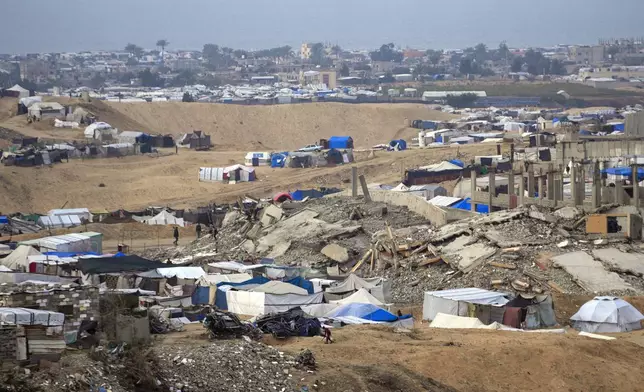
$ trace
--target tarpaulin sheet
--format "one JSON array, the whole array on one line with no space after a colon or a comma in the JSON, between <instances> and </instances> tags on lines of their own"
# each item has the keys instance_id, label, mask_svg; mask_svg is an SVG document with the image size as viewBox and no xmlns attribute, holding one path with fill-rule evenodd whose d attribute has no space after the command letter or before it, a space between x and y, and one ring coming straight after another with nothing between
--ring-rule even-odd
<instances>
[{"instance_id":1,"label":"tarpaulin sheet","mask_svg":"<svg viewBox=\"0 0 644 392\"><path fill-rule=\"evenodd\" d=\"M264 300L264 307L263 312L264 314L284 312L297 307L314 304L322 304L324 296L322 292L317 294L309 295L285 294L284 295L266 294Z\"/></svg>"},{"instance_id":2,"label":"tarpaulin sheet","mask_svg":"<svg viewBox=\"0 0 644 392\"><path fill-rule=\"evenodd\" d=\"M0 321L17 325L32 325L55 326L62 326L64 323L64 314L56 312L23 308L0 308Z\"/></svg>"},{"instance_id":3,"label":"tarpaulin sheet","mask_svg":"<svg viewBox=\"0 0 644 392\"><path fill-rule=\"evenodd\" d=\"M77 264L77 268L85 274L98 274L123 272L146 271L158 268L167 268L168 264L157 261L148 260L136 255L129 255L123 257L113 258L115 257L92 258L80 258Z\"/></svg>"},{"instance_id":4,"label":"tarpaulin sheet","mask_svg":"<svg viewBox=\"0 0 644 392\"><path fill-rule=\"evenodd\" d=\"M261 276L260 277L256 277L242 282L237 283L233 282L222 282L217 284L218 287L226 286L237 287L255 284L259 285L264 284L270 281L269 279Z\"/></svg>"},{"instance_id":5,"label":"tarpaulin sheet","mask_svg":"<svg viewBox=\"0 0 644 392\"><path fill-rule=\"evenodd\" d=\"M376 321L392 322L398 320L398 317L385 310L378 307L372 304L355 304L355 303L341 306L329 313L326 317L331 318L339 316L353 316L367 320Z\"/></svg>"},{"instance_id":6,"label":"tarpaulin sheet","mask_svg":"<svg viewBox=\"0 0 644 392\"><path fill-rule=\"evenodd\" d=\"M209 299L210 301L210 293L211 287L205 286L199 286L195 288L195 289L192 295L192 304L195 305L210 304ZM212 289L215 290L214 286Z\"/></svg>"},{"instance_id":7,"label":"tarpaulin sheet","mask_svg":"<svg viewBox=\"0 0 644 392\"><path fill-rule=\"evenodd\" d=\"M313 284L312 282L301 277L296 277L294 278L286 281L286 282L302 288L308 290L306 291L310 294L314 294L314 289Z\"/></svg>"},{"instance_id":8,"label":"tarpaulin sheet","mask_svg":"<svg viewBox=\"0 0 644 392\"><path fill-rule=\"evenodd\" d=\"M256 316L264 313L265 293L261 292L236 291L230 290L225 293L228 311L236 314Z\"/></svg>"}]
</instances>

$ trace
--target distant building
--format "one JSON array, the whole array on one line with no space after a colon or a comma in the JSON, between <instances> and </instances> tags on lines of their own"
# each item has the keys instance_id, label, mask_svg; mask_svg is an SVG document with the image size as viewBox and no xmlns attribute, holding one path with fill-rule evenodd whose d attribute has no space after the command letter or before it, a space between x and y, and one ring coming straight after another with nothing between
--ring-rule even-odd
<instances>
[{"instance_id":1,"label":"distant building","mask_svg":"<svg viewBox=\"0 0 644 392\"><path fill-rule=\"evenodd\" d=\"M189 58L178 58L178 59L171 61L169 65L173 71L194 71L199 69L200 65L199 61L195 59Z\"/></svg>"},{"instance_id":2,"label":"distant building","mask_svg":"<svg viewBox=\"0 0 644 392\"><path fill-rule=\"evenodd\" d=\"M334 70L318 70L314 71L300 71L300 84L305 85L315 85L324 84L330 89L335 89L337 86L337 72Z\"/></svg>"},{"instance_id":3,"label":"distant building","mask_svg":"<svg viewBox=\"0 0 644 392\"><path fill-rule=\"evenodd\" d=\"M581 68L579 72L579 78L584 79L590 78L597 79L613 79L617 80L622 79L640 79L644 78L644 66L614 66L612 67Z\"/></svg>"},{"instance_id":4,"label":"distant building","mask_svg":"<svg viewBox=\"0 0 644 392\"><path fill-rule=\"evenodd\" d=\"M569 49L569 59L574 62L580 64L594 64L603 62L605 58L605 46L601 45L595 45L593 46L571 46Z\"/></svg>"},{"instance_id":5,"label":"distant building","mask_svg":"<svg viewBox=\"0 0 644 392\"><path fill-rule=\"evenodd\" d=\"M309 43L303 43L300 49L300 53L301 59L306 60L310 59L312 54L312 47L313 45Z\"/></svg>"}]
</instances>

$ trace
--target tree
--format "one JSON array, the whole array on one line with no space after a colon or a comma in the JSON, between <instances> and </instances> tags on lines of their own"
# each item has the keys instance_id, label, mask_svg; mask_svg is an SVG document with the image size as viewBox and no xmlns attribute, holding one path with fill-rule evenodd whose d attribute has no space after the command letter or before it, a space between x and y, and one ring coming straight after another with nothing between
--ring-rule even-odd
<instances>
[{"instance_id":1,"label":"tree","mask_svg":"<svg viewBox=\"0 0 644 392\"><path fill-rule=\"evenodd\" d=\"M438 64L442 58L443 54L443 50L431 50L431 49L426 51L426 54L430 63L434 65Z\"/></svg>"},{"instance_id":2,"label":"tree","mask_svg":"<svg viewBox=\"0 0 644 392\"><path fill-rule=\"evenodd\" d=\"M475 70L475 64L473 60L471 58L465 57L460 60L459 68L459 72L462 74L472 74L476 73Z\"/></svg>"},{"instance_id":3,"label":"tree","mask_svg":"<svg viewBox=\"0 0 644 392\"><path fill-rule=\"evenodd\" d=\"M481 63L488 59L488 54L487 47L484 43L480 43L474 47L474 57L477 61L477 62Z\"/></svg>"},{"instance_id":4,"label":"tree","mask_svg":"<svg viewBox=\"0 0 644 392\"><path fill-rule=\"evenodd\" d=\"M88 83L89 87L90 87L94 89L98 89L104 86L106 79L101 75L97 73L97 74L92 77L89 81Z\"/></svg>"},{"instance_id":5,"label":"tree","mask_svg":"<svg viewBox=\"0 0 644 392\"><path fill-rule=\"evenodd\" d=\"M131 72L125 72L127 73L119 74L116 79L118 83L125 84L130 84L132 79L136 78L135 77L135 75Z\"/></svg>"},{"instance_id":6,"label":"tree","mask_svg":"<svg viewBox=\"0 0 644 392\"><path fill-rule=\"evenodd\" d=\"M233 56L238 59L240 59L247 58L249 54L247 51L238 49L233 51Z\"/></svg>"},{"instance_id":7,"label":"tree","mask_svg":"<svg viewBox=\"0 0 644 392\"><path fill-rule=\"evenodd\" d=\"M451 106L457 108L471 107L478 98L477 94L467 93L465 94L448 94L447 96L446 103Z\"/></svg>"},{"instance_id":8,"label":"tree","mask_svg":"<svg viewBox=\"0 0 644 392\"><path fill-rule=\"evenodd\" d=\"M614 59L614 56L620 52L620 48L619 47L615 45L610 45L606 50L607 55L609 55L611 59Z\"/></svg>"},{"instance_id":9,"label":"tree","mask_svg":"<svg viewBox=\"0 0 644 392\"><path fill-rule=\"evenodd\" d=\"M395 67L391 70L392 74L407 74L411 73L410 69L407 67Z\"/></svg>"},{"instance_id":10,"label":"tree","mask_svg":"<svg viewBox=\"0 0 644 392\"><path fill-rule=\"evenodd\" d=\"M182 102L195 102L193 96L188 92L184 92L182 100Z\"/></svg>"},{"instance_id":11,"label":"tree","mask_svg":"<svg viewBox=\"0 0 644 392\"><path fill-rule=\"evenodd\" d=\"M549 72L550 75L566 75L567 71L564 65L561 60L556 59L552 59L550 63L550 67Z\"/></svg>"},{"instance_id":12,"label":"tree","mask_svg":"<svg viewBox=\"0 0 644 392\"><path fill-rule=\"evenodd\" d=\"M180 87L192 85L196 84L196 76L193 71L185 70L180 72L177 76L174 77L170 83L171 86L176 87Z\"/></svg>"},{"instance_id":13,"label":"tree","mask_svg":"<svg viewBox=\"0 0 644 392\"><path fill-rule=\"evenodd\" d=\"M392 42L388 44L383 44L380 49L376 51L370 52L370 56L372 61L376 61L397 62L397 63L402 62L404 56L403 53L395 50L395 46Z\"/></svg>"},{"instance_id":14,"label":"tree","mask_svg":"<svg viewBox=\"0 0 644 392\"><path fill-rule=\"evenodd\" d=\"M335 56L337 58L339 58L341 53L343 52L342 48L338 45L333 45L331 48L331 54Z\"/></svg>"},{"instance_id":15,"label":"tree","mask_svg":"<svg viewBox=\"0 0 644 392\"><path fill-rule=\"evenodd\" d=\"M126 53L127 52L131 54L130 55L137 59L140 59L144 52L143 48L131 43L128 43L125 48Z\"/></svg>"},{"instance_id":16,"label":"tree","mask_svg":"<svg viewBox=\"0 0 644 392\"><path fill-rule=\"evenodd\" d=\"M314 43L311 48L311 55L310 59L313 64L318 65L322 65L325 59L324 45L321 43Z\"/></svg>"},{"instance_id":17,"label":"tree","mask_svg":"<svg viewBox=\"0 0 644 392\"><path fill-rule=\"evenodd\" d=\"M511 65L511 72L521 72L523 67L524 61L523 57L519 56L514 58Z\"/></svg>"},{"instance_id":18,"label":"tree","mask_svg":"<svg viewBox=\"0 0 644 392\"><path fill-rule=\"evenodd\" d=\"M126 65L130 66L134 66L138 65L138 61L137 59L133 57L129 57L126 62Z\"/></svg>"},{"instance_id":19,"label":"tree","mask_svg":"<svg viewBox=\"0 0 644 392\"><path fill-rule=\"evenodd\" d=\"M157 47L160 47L162 52L165 52L165 47L169 46L170 42L165 39L161 39L157 41L156 44Z\"/></svg>"},{"instance_id":20,"label":"tree","mask_svg":"<svg viewBox=\"0 0 644 392\"><path fill-rule=\"evenodd\" d=\"M509 60L511 53L505 41L504 41L500 43L498 48L497 53L499 59Z\"/></svg>"},{"instance_id":21,"label":"tree","mask_svg":"<svg viewBox=\"0 0 644 392\"><path fill-rule=\"evenodd\" d=\"M164 87L164 82L158 73L154 73L148 68L140 72L138 76L141 81L141 85L145 87Z\"/></svg>"},{"instance_id":22,"label":"tree","mask_svg":"<svg viewBox=\"0 0 644 392\"><path fill-rule=\"evenodd\" d=\"M342 77L348 77L350 74L350 70L347 64L345 63L343 63L340 69L340 72L339 72Z\"/></svg>"}]
</instances>

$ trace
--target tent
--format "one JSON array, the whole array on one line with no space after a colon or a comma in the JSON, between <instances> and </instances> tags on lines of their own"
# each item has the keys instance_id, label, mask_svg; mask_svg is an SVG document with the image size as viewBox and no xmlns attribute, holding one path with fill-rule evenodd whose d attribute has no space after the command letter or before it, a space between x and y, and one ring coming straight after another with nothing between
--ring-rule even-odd
<instances>
[{"instance_id":1,"label":"tent","mask_svg":"<svg viewBox=\"0 0 644 392\"><path fill-rule=\"evenodd\" d=\"M37 224L42 227L48 229L70 228L73 227L81 226L82 222L76 215L61 215L59 216L43 216L39 217Z\"/></svg>"},{"instance_id":2,"label":"tent","mask_svg":"<svg viewBox=\"0 0 644 392\"><path fill-rule=\"evenodd\" d=\"M327 318L342 317L350 316L372 321L387 322L393 322L399 319L398 317L387 311L375 305L371 304L354 303L350 304L342 305L326 315Z\"/></svg>"},{"instance_id":3,"label":"tent","mask_svg":"<svg viewBox=\"0 0 644 392\"><path fill-rule=\"evenodd\" d=\"M271 165L271 156L269 152L248 152L245 156L245 165L250 166L266 166Z\"/></svg>"},{"instance_id":4,"label":"tent","mask_svg":"<svg viewBox=\"0 0 644 392\"><path fill-rule=\"evenodd\" d=\"M78 269L85 274L101 274L127 272L149 271L159 268L163 269L168 268L168 264L157 261L149 260L136 255L129 255L117 258L111 257L107 257L79 258L77 266Z\"/></svg>"},{"instance_id":5,"label":"tent","mask_svg":"<svg viewBox=\"0 0 644 392\"><path fill-rule=\"evenodd\" d=\"M5 90L14 93L19 98L25 98L30 96L30 91L17 84L16 84L10 88L9 88Z\"/></svg>"},{"instance_id":6,"label":"tent","mask_svg":"<svg viewBox=\"0 0 644 392\"><path fill-rule=\"evenodd\" d=\"M283 168L285 165L288 154L286 153L276 153L271 156L271 162L270 164L272 168Z\"/></svg>"},{"instance_id":7,"label":"tent","mask_svg":"<svg viewBox=\"0 0 644 392\"><path fill-rule=\"evenodd\" d=\"M178 218L173 215L165 210L160 212L160 213L153 217L143 222L149 225L176 225L180 227L185 227L185 223L183 218Z\"/></svg>"},{"instance_id":8,"label":"tent","mask_svg":"<svg viewBox=\"0 0 644 392\"><path fill-rule=\"evenodd\" d=\"M197 282L198 285L208 286L213 285L215 286L220 283L237 283L245 281L252 279L251 275L247 273L239 273L235 274L208 274L201 277Z\"/></svg>"},{"instance_id":9,"label":"tent","mask_svg":"<svg viewBox=\"0 0 644 392\"><path fill-rule=\"evenodd\" d=\"M383 303L389 303L391 297L390 292L392 283L383 278L379 278L363 279L354 274L350 274L345 280L338 284L330 287L325 291L325 295L328 300L337 300L345 298L362 288L366 289L369 293Z\"/></svg>"},{"instance_id":10,"label":"tent","mask_svg":"<svg viewBox=\"0 0 644 392\"><path fill-rule=\"evenodd\" d=\"M249 167L242 165L238 164L223 168L223 179L226 180L227 179L229 183L244 182L256 181L255 168Z\"/></svg>"},{"instance_id":11,"label":"tent","mask_svg":"<svg viewBox=\"0 0 644 392\"><path fill-rule=\"evenodd\" d=\"M307 290L299 287L292 284L279 281L270 281L254 288L249 291L256 292L263 292L269 294L279 294L277 295L289 294L306 295L308 294Z\"/></svg>"},{"instance_id":12,"label":"tent","mask_svg":"<svg viewBox=\"0 0 644 392\"><path fill-rule=\"evenodd\" d=\"M50 311L24 308L2 307L0 310L0 322L18 325L31 325L54 326L58 327L63 326L65 318L64 314L62 313Z\"/></svg>"},{"instance_id":13,"label":"tent","mask_svg":"<svg viewBox=\"0 0 644 392\"><path fill-rule=\"evenodd\" d=\"M9 268L12 270L17 270L28 271L29 266L29 262L28 257L30 256L43 255L39 251L34 248L30 246L24 245L19 245L14 251L5 258L0 259L0 264Z\"/></svg>"},{"instance_id":14,"label":"tent","mask_svg":"<svg viewBox=\"0 0 644 392\"><path fill-rule=\"evenodd\" d=\"M113 128L110 124L103 122L95 122L86 127L84 133L85 139L90 139L105 140L109 139L110 140L116 136L117 130Z\"/></svg>"},{"instance_id":15,"label":"tent","mask_svg":"<svg viewBox=\"0 0 644 392\"><path fill-rule=\"evenodd\" d=\"M407 144L405 140L403 139L398 139L390 141L389 146L392 148L390 149L399 150L406 150L407 148Z\"/></svg>"},{"instance_id":16,"label":"tent","mask_svg":"<svg viewBox=\"0 0 644 392\"><path fill-rule=\"evenodd\" d=\"M356 303L369 304L381 307L385 305L380 301L368 292L365 288L361 288L353 294L343 299L335 301L330 301L330 303L335 304L343 305Z\"/></svg>"},{"instance_id":17,"label":"tent","mask_svg":"<svg viewBox=\"0 0 644 392\"><path fill-rule=\"evenodd\" d=\"M331 312L337 308L342 305L336 304L322 303L320 304L306 305L301 307L302 311L309 315L313 317L324 317Z\"/></svg>"},{"instance_id":18,"label":"tent","mask_svg":"<svg viewBox=\"0 0 644 392\"><path fill-rule=\"evenodd\" d=\"M220 291L225 291L225 301L228 311L239 314L255 316L263 314L277 313L287 311L293 308L307 305L323 303L323 293L311 294L296 294L292 293L280 294L274 294L269 292L257 291L237 291L232 288L225 290L218 290L216 297L216 304L220 309ZM275 287L271 286L267 289L273 289L280 292L283 286L279 285ZM262 287L258 285L255 289ZM290 285L298 289L297 287Z\"/></svg>"},{"instance_id":19,"label":"tent","mask_svg":"<svg viewBox=\"0 0 644 392\"><path fill-rule=\"evenodd\" d=\"M331 136L328 140L328 149L354 149L354 143L352 138L348 136Z\"/></svg>"},{"instance_id":20,"label":"tent","mask_svg":"<svg viewBox=\"0 0 644 392\"><path fill-rule=\"evenodd\" d=\"M641 329L641 320L644 320L644 316L634 307L624 300L616 297L604 296L599 296L585 303L571 318L573 322L573 327L581 331L593 333L606 333L623 332Z\"/></svg>"},{"instance_id":21,"label":"tent","mask_svg":"<svg viewBox=\"0 0 644 392\"><path fill-rule=\"evenodd\" d=\"M495 292L477 288L465 288L461 289L457 289L429 292L425 292L423 306L423 319L428 320L433 320L438 313L444 313L449 315L464 316L468 316L469 312L469 304L484 305L489 305L495 307L502 307L509 301L508 294L500 292ZM501 313L501 321L503 315Z\"/></svg>"}]
</instances>

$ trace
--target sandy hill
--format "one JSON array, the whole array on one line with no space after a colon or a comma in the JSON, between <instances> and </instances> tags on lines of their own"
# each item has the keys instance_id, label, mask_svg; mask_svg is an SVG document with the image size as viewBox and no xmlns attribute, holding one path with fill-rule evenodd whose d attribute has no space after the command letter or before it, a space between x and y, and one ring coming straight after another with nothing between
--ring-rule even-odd
<instances>
[{"instance_id":1,"label":"sandy hill","mask_svg":"<svg viewBox=\"0 0 644 392\"><path fill-rule=\"evenodd\" d=\"M390 141L404 125L404 119L426 119L449 120L455 116L429 109L421 104L358 104L324 103L261 106L226 105L221 104L165 102L155 103L130 103L92 102L83 106L97 114L101 121L105 121L122 130L137 129L157 133L171 133L177 135L197 129L203 130L211 135L212 142L219 148L246 150L252 147L257 148L261 146L269 150L292 149L335 135L349 135L353 137L357 148Z\"/></svg>"}]
</instances>

